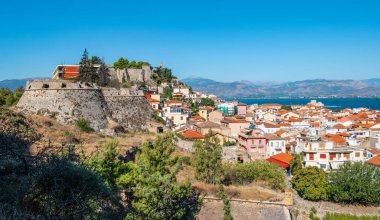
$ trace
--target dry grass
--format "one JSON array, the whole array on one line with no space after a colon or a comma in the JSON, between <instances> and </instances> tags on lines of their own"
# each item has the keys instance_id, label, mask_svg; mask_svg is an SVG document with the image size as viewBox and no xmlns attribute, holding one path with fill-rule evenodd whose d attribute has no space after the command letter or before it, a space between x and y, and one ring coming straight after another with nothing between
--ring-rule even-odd
<instances>
[{"instance_id":1,"label":"dry grass","mask_svg":"<svg viewBox=\"0 0 380 220\"><path fill-rule=\"evenodd\" d=\"M154 139L156 135L151 133L128 133L122 134L116 137L111 137L105 136L97 132L86 133L81 131L74 126L58 122L55 120L47 117L36 115L31 115L30 118L34 121L37 132L43 135L43 138L32 146L31 153L33 154L39 151L40 149L48 146L59 149L66 144L76 144L78 150L86 156L88 156L92 154L103 147L104 143L114 140L118 141L121 152L123 152L134 146L140 145L146 141Z\"/></svg>"},{"instance_id":2,"label":"dry grass","mask_svg":"<svg viewBox=\"0 0 380 220\"><path fill-rule=\"evenodd\" d=\"M240 186L235 185L225 186L225 191L229 198L249 200L270 201L274 202L275 201L282 201L285 197L283 193L276 192L256 185L256 183L252 183L244 186ZM201 192L202 195L209 196L216 196L218 190L218 186L209 184L206 184L202 182L198 182L193 183L194 187Z\"/></svg>"},{"instance_id":3,"label":"dry grass","mask_svg":"<svg viewBox=\"0 0 380 220\"><path fill-rule=\"evenodd\" d=\"M248 185L235 185L225 186L225 190L229 198L243 199L250 200L273 201L281 201L285 198L285 194L282 192L277 192L271 189L265 182L261 181L257 181L252 183ZM196 180L194 173L194 168L188 165L184 165L182 170L176 176L178 181L181 182L186 180L190 181L195 188L204 196L212 196L216 197L218 190L218 185L207 184L203 182ZM181 156L189 156L189 154L187 153Z\"/></svg>"}]
</instances>

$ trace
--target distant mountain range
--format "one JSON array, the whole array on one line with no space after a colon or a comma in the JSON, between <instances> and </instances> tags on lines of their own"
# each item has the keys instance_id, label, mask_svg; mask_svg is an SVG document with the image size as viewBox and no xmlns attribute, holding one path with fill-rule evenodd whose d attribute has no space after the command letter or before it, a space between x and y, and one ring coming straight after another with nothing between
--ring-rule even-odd
<instances>
[{"instance_id":1,"label":"distant mountain range","mask_svg":"<svg viewBox=\"0 0 380 220\"><path fill-rule=\"evenodd\" d=\"M331 80L319 79L299 81L281 83L275 82L252 82L247 80L232 82L218 82L210 79L198 77L191 77L180 80L190 86L195 90L214 94L223 98L269 98L292 97L326 97L330 96L339 97L380 97L380 78L376 78L364 80ZM12 91L21 86L25 88L27 80L38 79L45 79L40 77L35 78L17 79L6 80L0 81L0 88L10 88Z\"/></svg>"},{"instance_id":2,"label":"distant mountain range","mask_svg":"<svg viewBox=\"0 0 380 220\"><path fill-rule=\"evenodd\" d=\"M19 87L21 87L25 88L26 84L28 80L39 79L44 79L46 78L37 77L36 78L32 78L18 79L13 79L0 81L0 88L8 88L12 90L13 91Z\"/></svg>"},{"instance_id":3,"label":"distant mountain range","mask_svg":"<svg viewBox=\"0 0 380 220\"><path fill-rule=\"evenodd\" d=\"M378 78L363 80L333 80L319 79L299 81L281 83L271 82L251 82L246 80L233 82L219 82L205 78L195 77L191 77L180 80L183 82L192 87L196 91L200 91L214 94L219 97L226 98L249 97L254 98L269 98L292 97L327 97L331 96L336 97L380 97L380 79Z\"/></svg>"}]
</instances>

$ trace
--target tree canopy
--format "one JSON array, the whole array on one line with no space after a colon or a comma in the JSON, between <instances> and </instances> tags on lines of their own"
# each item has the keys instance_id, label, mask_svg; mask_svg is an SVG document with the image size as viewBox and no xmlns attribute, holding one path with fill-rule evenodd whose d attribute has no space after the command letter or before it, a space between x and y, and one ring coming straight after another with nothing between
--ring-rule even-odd
<instances>
[{"instance_id":1,"label":"tree canopy","mask_svg":"<svg viewBox=\"0 0 380 220\"><path fill-rule=\"evenodd\" d=\"M150 63L143 61L133 61L135 60L129 61L128 59L121 57L117 60L119 61L114 62L113 67L116 69L123 69L130 68L141 69L143 65L151 66Z\"/></svg>"},{"instance_id":2,"label":"tree canopy","mask_svg":"<svg viewBox=\"0 0 380 220\"><path fill-rule=\"evenodd\" d=\"M312 200L316 201L321 200L327 200L328 198L329 187L327 175L322 169L313 166L309 166L302 169L297 172L293 177L291 181L295 189L301 197L308 200Z\"/></svg>"},{"instance_id":3,"label":"tree canopy","mask_svg":"<svg viewBox=\"0 0 380 220\"><path fill-rule=\"evenodd\" d=\"M354 163L349 161L341 165L338 170L330 173L330 185L331 187L330 196L333 201L343 203L350 203L373 204L380 204L380 168L367 163L357 162Z\"/></svg>"},{"instance_id":4,"label":"tree canopy","mask_svg":"<svg viewBox=\"0 0 380 220\"><path fill-rule=\"evenodd\" d=\"M215 106L215 103L212 99L208 98L202 98L200 104L200 106Z\"/></svg>"},{"instance_id":5,"label":"tree canopy","mask_svg":"<svg viewBox=\"0 0 380 220\"><path fill-rule=\"evenodd\" d=\"M195 154L194 154L192 163L195 169L195 177L199 180L209 183L216 184L220 182L220 179L223 173L222 160L222 147L219 142L216 136L212 136L210 130L208 134L204 141L198 141L194 142L193 147L195 150Z\"/></svg>"},{"instance_id":6,"label":"tree canopy","mask_svg":"<svg viewBox=\"0 0 380 220\"><path fill-rule=\"evenodd\" d=\"M0 88L0 107L3 106L11 106L17 103L21 97L24 91L22 87L18 87L13 93L10 89L6 88Z\"/></svg>"}]
</instances>

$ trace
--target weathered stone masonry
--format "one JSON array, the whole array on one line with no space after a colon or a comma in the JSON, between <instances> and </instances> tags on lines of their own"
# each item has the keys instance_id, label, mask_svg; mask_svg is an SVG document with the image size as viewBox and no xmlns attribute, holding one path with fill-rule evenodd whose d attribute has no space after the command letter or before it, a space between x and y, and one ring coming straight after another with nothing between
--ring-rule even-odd
<instances>
[{"instance_id":1,"label":"weathered stone masonry","mask_svg":"<svg viewBox=\"0 0 380 220\"><path fill-rule=\"evenodd\" d=\"M109 88L105 89L101 89L93 84L75 82L63 80L34 80L27 83L26 89L17 106L20 111L35 114L47 114L53 116L59 121L67 123L72 123L79 118L85 118L91 122L91 126L94 130L98 130L106 128L116 123L128 130L146 130L146 124L151 119L152 111L148 102L144 96L129 96L121 95L119 90Z\"/></svg>"}]
</instances>

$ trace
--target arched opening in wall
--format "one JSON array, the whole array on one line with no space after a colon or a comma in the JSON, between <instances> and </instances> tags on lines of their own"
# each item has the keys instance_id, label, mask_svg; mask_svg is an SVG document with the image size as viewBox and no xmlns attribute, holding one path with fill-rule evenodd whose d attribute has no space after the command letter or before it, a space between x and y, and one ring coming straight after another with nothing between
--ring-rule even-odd
<instances>
[{"instance_id":1,"label":"arched opening in wall","mask_svg":"<svg viewBox=\"0 0 380 220\"><path fill-rule=\"evenodd\" d=\"M164 131L163 127L157 127L157 133L163 133Z\"/></svg>"},{"instance_id":2,"label":"arched opening in wall","mask_svg":"<svg viewBox=\"0 0 380 220\"><path fill-rule=\"evenodd\" d=\"M66 88L68 86L64 83L62 83L61 86L61 88Z\"/></svg>"},{"instance_id":3,"label":"arched opening in wall","mask_svg":"<svg viewBox=\"0 0 380 220\"><path fill-rule=\"evenodd\" d=\"M43 84L42 88L46 89L49 88L49 84Z\"/></svg>"}]
</instances>

